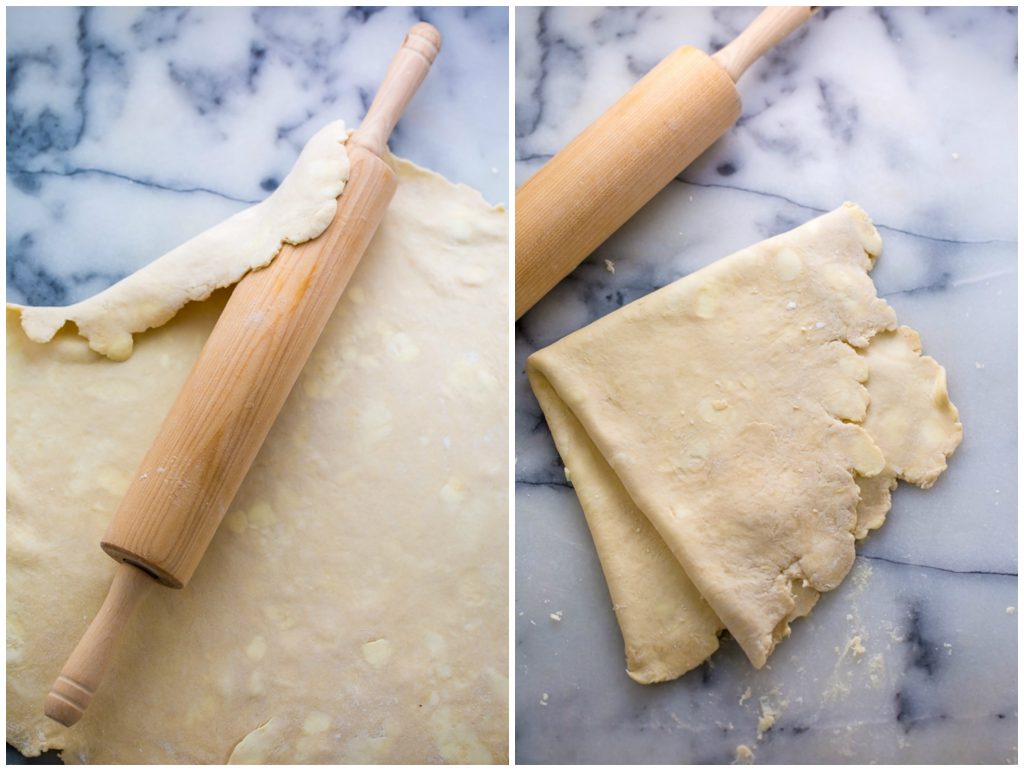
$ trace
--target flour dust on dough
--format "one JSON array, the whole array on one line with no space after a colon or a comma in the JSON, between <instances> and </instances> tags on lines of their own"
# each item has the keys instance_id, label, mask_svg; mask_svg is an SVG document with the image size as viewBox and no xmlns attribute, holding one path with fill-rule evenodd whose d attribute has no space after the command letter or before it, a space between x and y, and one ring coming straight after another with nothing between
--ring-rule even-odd
<instances>
[{"instance_id":1,"label":"flour dust on dough","mask_svg":"<svg viewBox=\"0 0 1024 771\"><path fill-rule=\"evenodd\" d=\"M720 630L728 629L756 668L763 665L794 619L811 611L820 593L836 588L854 562L854 541L883 522L897 478L930 486L961 439L961 425L946 392L944 370L932 359L922 356L916 332L897 325L894 310L878 297L868 273L881 249L881 238L862 209L848 204L789 232L744 249L631 304L531 356L526 369L589 523L625 640L628 674L643 683L672 679L693 668L717 648Z\"/></svg>"},{"instance_id":2,"label":"flour dust on dough","mask_svg":"<svg viewBox=\"0 0 1024 771\"><path fill-rule=\"evenodd\" d=\"M105 290L80 303L64 307L34 307L10 305L19 311L24 331L32 341L47 342L69 321L73 321L92 349L118 362L128 358L133 350L133 334L165 324L187 302L207 299L214 290L234 284L248 271L268 265L285 243L298 244L319 236L331 222L336 211L336 198L342 193L350 168L344 145L348 136L343 121L334 121L316 133L305 146L291 171L270 197L203 232Z\"/></svg>"},{"instance_id":3,"label":"flour dust on dough","mask_svg":"<svg viewBox=\"0 0 1024 771\"><path fill-rule=\"evenodd\" d=\"M477 192L395 158L399 184L395 199L192 581L184 590L155 589L135 614L102 686L82 721L69 730L42 716L44 695L104 598L116 564L98 548L110 517L229 295L226 289L185 307L167 324L138 335L132 356L119 364L96 353L69 328L44 345L31 340L19 324L20 310L8 311L7 719L9 741L28 756L60 747L67 762L237 763L506 762L508 706L507 655L507 347L508 225L505 211L488 206ZM141 298L119 295L119 319L145 318Z\"/></svg>"}]
</instances>

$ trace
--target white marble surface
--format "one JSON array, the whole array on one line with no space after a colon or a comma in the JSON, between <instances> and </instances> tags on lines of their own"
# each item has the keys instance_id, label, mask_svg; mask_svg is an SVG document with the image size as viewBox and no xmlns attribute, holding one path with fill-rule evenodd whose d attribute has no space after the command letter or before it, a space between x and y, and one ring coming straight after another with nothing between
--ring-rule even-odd
<instances>
[{"instance_id":1,"label":"white marble surface","mask_svg":"<svg viewBox=\"0 0 1024 771\"><path fill-rule=\"evenodd\" d=\"M207 227L267 195L287 173L304 142L325 123L342 117L351 128L357 126L407 28L421 18L438 26L444 38L442 53L392 136L392 151L481 191L493 203L508 202L508 11L504 8L20 8L7 10L7 288L9 301L62 306L95 293Z\"/></svg>"},{"instance_id":2,"label":"white marble surface","mask_svg":"<svg viewBox=\"0 0 1024 771\"><path fill-rule=\"evenodd\" d=\"M737 744L749 745L757 762L1009 762L1017 758L1017 616L1006 609L1017 606L1016 444L1017 14L1008 9L845 9L824 12L748 72L739 85L745 108L740 123L517 324L516 727L518 762L732 762ZM752 669L733 641L726 641L708 664L673 683L641 687L626 677L620 636L586 525L522 370L528 353L709 262L841 204L855 200L874 218L886 243L873 278L902 321L920 330L926 351L947 367L951 396L960 409L966 435L945 476L928 492L900 485L886 526L862 543L852 577L821 601L759 672ZM752 19L755 9L529 9L518 9L516 29L516 177L519 184L663 56L684 42L715 51ZM757 738L762 704L780 713L773 727ZM867 652L858 658L843 650L859 634Z\"/></svg>"}]
</instances>

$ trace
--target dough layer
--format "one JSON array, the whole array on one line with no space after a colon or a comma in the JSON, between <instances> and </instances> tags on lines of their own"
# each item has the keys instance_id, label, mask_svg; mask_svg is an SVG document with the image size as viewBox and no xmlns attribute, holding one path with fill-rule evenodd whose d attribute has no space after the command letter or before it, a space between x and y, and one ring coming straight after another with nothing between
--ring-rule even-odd
<instances>
[{"instance_id":1,"label":"dough layer","mask_svg":"<svg viewBox=\"0 0 1024 771\"><path fill-rule=\"evenodd\" d=\"M42 716L43 697L107 592L115 563L98 548L106 523L227 299L226 289L185 307L168 324L138 335L133 356L119 364L100 356L68 328L43 345L27 338L16 310L8 311L7 737L25 755L60 747L67 762L227 763L506 762L508 722L507 665L507 354L508 218L475 191L393 158L400 180L394 201L192 581L184 590L155 589L134 616L100 691L80 724L68 730ZM133 317L134 300L123 296L124 318Z\"/></svg>"},{"instance_id":2,"label":"dough layer","mask_svg":"<svg viewBox=\"0 0 1024 771\"><path fill-rule=\"evenodd\" d=\"M526 369L590 524L625 639L628 673L643 683L673 678L696 666L717 647L717 633L724 627L735 637L755 667L762 667L793 619L809 612L821 592L835 588L853 564L855 539L883 522L896 477L926 485L935 479L961 438L958 417L945 392L945 374L934 360L921 356L916 333L896 326L895 312L877 295L868 274L881 248L881 239L863 210L848 204L789 232L744 249L631 304L531 356Z\"/></svg>"},{"instance_id":3,"label":"dough layer","mask_svg":"<svg viewBox=\"0 0 1024 771\"><path fill-rule=\"evenodd\" d=\"M21 322L27 337L36 342L47 342L69 321L73 321L92 349L118 362L129 358L133 347L133 334L165 324L187 302L206 299L216 289L232 285L250 270L268 265L285 243L298 244L319 236L331 222L336 211L336 198L342 193L350 169L344 145L348 136L343 121L335 121L317 132L305 146L291 171L270 197L203 232L134 273L87 300L65 307L34 307L9 305L21 313Z\"/></svg>"}]
</instances>

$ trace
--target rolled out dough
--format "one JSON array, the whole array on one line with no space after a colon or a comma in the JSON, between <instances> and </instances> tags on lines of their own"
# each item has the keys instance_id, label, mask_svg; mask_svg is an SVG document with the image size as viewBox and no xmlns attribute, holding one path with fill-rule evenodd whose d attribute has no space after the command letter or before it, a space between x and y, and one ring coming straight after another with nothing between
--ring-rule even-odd
<instances>
[{"instance_id":1,"label":"rolled out dough","mask_svg":"<svg viewBox=\"0 0 1024 771\"><path fill-rule=\"evenodd\" d=\"M796 229L740 251L627 306L529 357L527 372L587 517L624 637L629 675L643 684L675 678L698 665L717 648L720 630L727 628L758 669L789 630L789 621L810 612L820 593L835 588L853 565L855 540L883 522L897 478L930 487L962 437L957 412L947 397L944 370L932 359L922 356L916 332L896 325L895 313L877 294L868 274L881 248L881 238L862 209L847 204Z\"/></svg>"},{"instance_id":2,"label":"rolled out dough","mask_svg":"<svg viewBox=\"0 0 1024 771\"><path fill-rule=\"evenodd\" d=\"M26 335L35 342L47 342L69 321L73 321L92 349L118 362L131 356L134 334L164 324L187 302L206 299L214 290L234 284L249 270L264 267L272 261L284 243L298 244L319 236L331 222L336 211L336 198L342 193L350 169L344 145L348 136L343 121L334 121L312 136L282 184L265 200L208 229L145 267L83 302L63 307L9 306L19 310Z\"/></svg>"},{"instance_id":3,"label":"rolled out dough","mask_svg":"<svg viewBox=\"0 0 1024 771\"><path fill-rule=\"evenodd\" d=\"M137 611L103 684L82 722L68 730L42 716L43 696L105 596L115 565L98 547L106 523L227 299L227 289L185 307L170 323L137 336L134 355L118 364L93 352L69 327L45 344L32 343L18 324L19 310L8 311L7 738L26 755L61 747L66 762L171 763L506 762L508 728L507 659L507 213L487 205L477 192L395 158L400 183L393 203L192 582L182 591L155 589ZM119 293L115 322L149 318L141 293ZM103 329L107 306L86 302L81 309ZM146 288L165 310L179 305L179 295ZM164 265L174 281L185 278L172 261Z\"/></svg>"}]
</instances>

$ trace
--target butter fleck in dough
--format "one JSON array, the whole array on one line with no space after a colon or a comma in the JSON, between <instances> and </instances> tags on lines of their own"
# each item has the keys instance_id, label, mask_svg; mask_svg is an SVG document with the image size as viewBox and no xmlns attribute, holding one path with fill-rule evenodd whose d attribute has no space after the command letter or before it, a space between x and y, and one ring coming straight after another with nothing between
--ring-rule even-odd
<instances>
[{"instance_id":1,"label":"butter fleck in dough","mask_svg":"<svg viewBox=\"0 0 1024 771\"><path fill-rule=\"evenodd\" d=\"M363 658L372 666L379 669L387 663L391 656L391 643L386 639L378 639L366 643L361 647Z\"/></svg>"},{"instance_id":2,"label":"butter fleck in dough","mask_svg":"<svg viewBox=\"0 0 1024 771\"><path fill-rule=\"evenodd\" d=\"M256 661L260 661L266 653L267 649L267 644L265 638L261 636L255 636L246 648L246 653L251 660Z\"/></svg>"},{"instance_id":3,"label":"butter fleck in dough","mask_svg":"<svg viewBox=\"0 0 1024 771\"><path fill-rule=\"evenodd\" d=\"M241 510L230 511L225 517L224 524L231 532L238 534L245 532L248 528L248 519L245 512Z\"/></svg>"},{"instance_id":4,"label":"butter fleck in dough","mask_svg":"<svg viewBox=\"0 0 1024 771\"><path fill-rule=\"evenodd\" d=\"M922 354L917 334L897 325L894 310L878 297L868 273L881 249L881 239L865 213L851 203L804 225L741 251L634 302L530 356L526 369L590 527L625 641L628 675L642 684L672 679L695 667L717 648L719 632L727 628L758 669L790 630L789 622L810 612L821 593L835 588L853 565L855 540L882 523L898 478L929 487L962 437L958 414L947 396L944 370Z\"/></svg>"},{"instance_id":5,"label":"butter fleck in dough","mask_svg":"<svg viewBox=\"0 0 1024 771\"><path fill-rule=\"evenodd\" d=\"M271 527L278 521L271 506L266 501L261 501L253 506L249 511L247 516L247 520L249 527L259 530L265 529Z\"/></svg>"},{"instance_id":6,"label":"butter fleck in dough","mask_svg":"<svg viewBox=\"0 0 1024 771\"><path fill-rule=\"evenodd\" d=\"M303 723L302 729L304 734L311 735L318 734L328 730L331 723L330 717L323 712L313 711L306 718Z\"/></svg>"},{"instance_id":7,"label":"butter fleck in dough","mask_svg":"<svg viewBox=\"0 0 1024 771\"><path fill-rule=\"evenodd\" d=\"M393 157L399 188L381 226L294 388L193 580L183 591L154 590L136 612L87 716L70 730L44 717L41 706L52 682L108 590L115 565L98 547L124 482L116 472L133 474L225 303L226 290L185 306L164 326L135 334L134 353L115 363L97 353L68 324L47 344L34 343L22 329L19 309L8 310L7 740L28 756L55 747L69 763L341 763L506 762L508 757L507 644L507 355L508 217L475 192ZM76 308L97 343L108 328L135 330L142 296L118 292L120 308L107 317L95 300ZM446 370L462 360L473 396L453 402ZM159 308L180 308L177 275L164 294L147 284ZM453 504L440 494L450 481L459 501ZM457 243L447 223L459 221Z\"/></svg>"}]
</instances>

